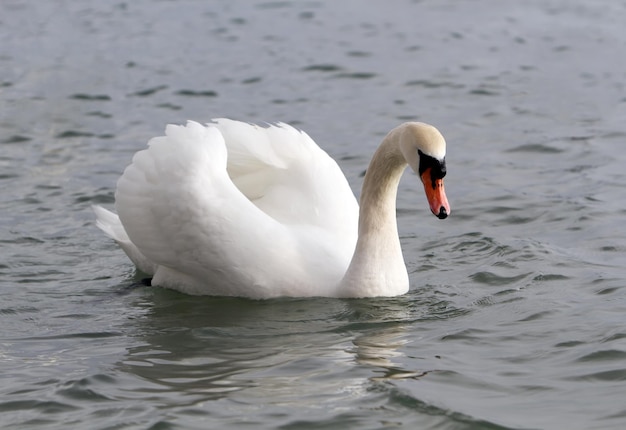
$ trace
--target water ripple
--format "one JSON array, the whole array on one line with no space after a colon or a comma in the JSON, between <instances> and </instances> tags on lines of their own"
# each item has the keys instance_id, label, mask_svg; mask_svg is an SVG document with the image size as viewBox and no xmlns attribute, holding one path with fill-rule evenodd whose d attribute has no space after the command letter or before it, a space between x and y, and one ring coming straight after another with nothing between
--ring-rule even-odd
<instances>
[{"instance_id":1,"label":"water ripple","mask_svg":"<svg viewBox=\"0 0 626 430\"><path fill-rule=\"evenodd\" d=\"M44 414L58 414L73 411L78 409L78 407L67 403L63 403L55 401L22 400L16 400L14 401L10 401L0 402L0 412L31 411L40 412Z\"/></svg>"},{"instance_id":2,"label":"water ripple","mask_svg":"<svg viewBox=\"0 0 626 430\"><path fill-rule=\"evenodd\" d=\"M620 350L611 349L605 350L595 351L577 359L577 361L581 362L594 361L613 361L615 360L620 361L626 359L626 351Z\"/></svg>"},{"instance_id":3,"label":"water ripple","mask_svg":"<svg viewBox=\"0 0 626 430\"><path fill-rule=\"evenodd\" d=\"M175 94L182 96L193 97L217 97L218 95L219 94L215 91L211 90L196 90L184 89L177 91Z\"/></svg>"},{"instance_id":4,"label":"water ripple","mask_svg":"<svg viewBox=\"0 0 626 430\"><path fill-rule=\"evenodd\" d=\"M86 101L110 101L111 99L112 98L108 95L104 94L89 94L80 93L69 96L70 99Z\"/></svg>"},{"instance_id":5,"label":"water ripple","mask_svg":"<svg viewBox=\"0 0 626 430\"><path fill-rule=\"evenodd\" d=\"M61 388L57 389L56 394L64 398L80 402L101 402L112 401L113 399L103 394L97 392L94 385L99 385L106 381L110 383L111 378L106 375L102 375L102 377L95 376L72 381L72 380L64 382Z\"/></svg>"},{"instance_id":6,"label":"water ripple","mask_svg":"<svg viewBox=\"0 0 626 430\"><path fill-rule=\"evenodd\" d=\"M499 286L517 283L518 282L527 278L532 274L530 273L526 273L509 277L505 276L501 276L496 274L492 272L478 272L471 275L471 279L476 282L494 286Z\"/></svg>"},{"instance_id":7,"label":"water ripple","mask_svg":"<svg viewBox=\"0 0 626 430\"><path fill-rule=\"evenodd\" d=\"M31 140L32 140L32 138L27 136L19 135L15 135L4 138L0 141L0 143L5 144L10 144L27 142Z\"/></svg>"},{"instance_id":8,"label":"water ripple","mask_svg":"<svg viewBox=\"0 0 626 430\"><path fill-rule=\"evenodd\" d=\"M395 389L390 391L389 402L389 407L407 409L420 414L421 419L418 423L415 428L438 428L451 426L462 428L473 428L489 430L507 430L512 428L499 425L495 423L472 417L461 412L441 407L429 402L421 400L405 391ZM427 421L425 417L431 417Z\"/></svg>"},{"instance_id":9,"label":"water ripple","mask_svg":"<svg viewBox=\"0 0 626 430\"><path fill-rule=\"evenodd\" d=\"M132 93L131 92L131 96L144 97L150 96L168 88L168 86L166 85L159 85L153 87L141 90L136 91Z\"/></svg>"}]
</instances>

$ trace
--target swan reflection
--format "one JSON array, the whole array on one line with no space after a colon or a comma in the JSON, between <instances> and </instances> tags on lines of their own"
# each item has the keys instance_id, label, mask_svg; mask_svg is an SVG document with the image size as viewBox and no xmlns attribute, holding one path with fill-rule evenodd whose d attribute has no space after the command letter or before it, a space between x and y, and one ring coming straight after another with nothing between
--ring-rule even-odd
<instances>
[{"instance_id":1,"label":"swan reflection","mask_svg":"<svg viewBox=\"0 0 626 430\"><path fill-rule=\"evenodd\" d=\"M170 404L190 406L206 402L234 401L251 405L261 402L282 405L317 402L316 407L331 407L338 398L370 396L372 382L422 377L430 370L415 367L416 359L405 356L412 322L422 312L411 296L385 300L289 299L260 301L232 298L193 297L155 288L147 313L136 321L135 334L137 341L118 364L125 374L135 379L135 390L145 395L147 391L157 400Z\"/></svg>"}]
</instances>

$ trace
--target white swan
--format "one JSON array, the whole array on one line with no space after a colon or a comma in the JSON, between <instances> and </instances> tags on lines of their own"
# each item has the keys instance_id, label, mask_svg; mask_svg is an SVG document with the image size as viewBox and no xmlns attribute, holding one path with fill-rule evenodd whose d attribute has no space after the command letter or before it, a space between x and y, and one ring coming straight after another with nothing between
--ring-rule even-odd
<instances>
[{"instance_id":1,"label":"white swan","mask_svg":"<svg viewBox=\"0 0 626 430\"><path fill-rule=\"evenodd\" d=\"M165 136L152 138L148 148L137 153L117 183L116 208L119 216L99 206L94 206L98 227L117 241L138 269L153 276L152 285L172 288L189 294L239 296L253 298L288 296L366 297L399 295L408 291L409 281L401 250L396 221L396 193L400 178L407 164L420 176L433 214L444 219L451 211L442 185L445 174L445 140L435 127L415 122L402 124L387 135L373 157L365 175L359 207L345 177L336 163L304 133L282 123L265 127L219 118L205 126L190 121L186 126L167 125Z\"/></svg>"}]
</instances>

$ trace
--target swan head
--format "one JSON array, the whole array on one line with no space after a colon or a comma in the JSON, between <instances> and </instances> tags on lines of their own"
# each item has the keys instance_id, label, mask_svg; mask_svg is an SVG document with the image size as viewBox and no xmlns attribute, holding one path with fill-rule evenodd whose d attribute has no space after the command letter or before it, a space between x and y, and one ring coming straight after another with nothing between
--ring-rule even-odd
<instances>
[{"instance_id":1,"label":"swan head","mask_svg":"<svg viewBox=\"0 0 626 430\"><path fill-rule=\"evenodd\" d=\"M400 149L406 161L422 181L427 199L432 213L440 219L445 219L450 213L450 207L445 192L443 179L446 174L445 156L446 152L446 142L440 132L434 127L428 124L417 122L408 122L399 127L400 134L399 139Z\"/></svg>"}]
</instances>

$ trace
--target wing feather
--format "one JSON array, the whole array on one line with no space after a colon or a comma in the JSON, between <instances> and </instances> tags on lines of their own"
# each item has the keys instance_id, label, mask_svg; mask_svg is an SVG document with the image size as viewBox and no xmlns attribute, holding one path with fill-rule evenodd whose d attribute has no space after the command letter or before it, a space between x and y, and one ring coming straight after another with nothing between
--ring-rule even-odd
<instances>
[{"instance_id":1,"label":"wing feather","mask_svg":"<svg viewBox=\"0 0 626 430\"><path fill-rule=\"evenodd\" d=\"M346 180L336 163L304 133L283 124L266 128L219 118L206 127L191 121L185 126L168 125L164 136L152 139L146 149L137 153L118 182L116 197L116 208L127 235L140 252L157 265L155 282L193 293L209 288L212 294L256 296L248 290L257 288L259 297L284 294L300 283L302 288L338 282L349 263L356 240L358 207ZM322 292L308 291L300 295L316 295ZM284 261L290 264L286 267L276 268Z\"/></svg>"}]
</instances>

